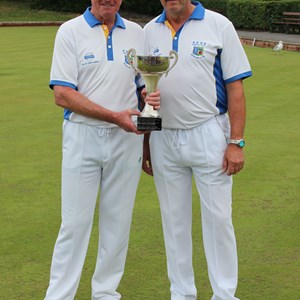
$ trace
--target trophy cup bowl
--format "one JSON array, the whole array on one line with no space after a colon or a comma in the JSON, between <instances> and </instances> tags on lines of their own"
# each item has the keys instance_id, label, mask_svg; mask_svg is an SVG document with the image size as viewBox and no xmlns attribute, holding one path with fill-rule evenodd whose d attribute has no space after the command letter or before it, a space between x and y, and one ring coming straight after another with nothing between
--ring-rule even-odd
<instances>
[{"instance_id":1,"label":"trophy cup bowl","mask_svg":"<svg viewBox=\"0 0 300 300\"><path fill-rule=\"evenodd\" d=\"M178 60L178 56L176 52L172 50L169 56L144 56L136 55L136 49L130 49L127 54L128 60L131 66L136 72L136 73L140 73L145 83L147 91L147 95L155 91L156 91L158 83L162 75L164 74L167 76L168 72L174 67ZM162 119L159 115L157 110L154 110L152 106L146 103L141 115L137 117L137 129L141 131L148 131L161 130L162 126ZM172 59L174 59L173 63L171 66L170 61Z\"/></svg>"},{"instance_id":2,"label":"trophy cup bowl","mask_svg":"<svg viewBox=\"0 0 300 300\"><path fill-rule=\"evenodd\" d=\"M170 62L170 57L162 56L137 56L137 67L140 72L155 73L160 72L164 72L168 70Z\"/></svg>"}]
</instances>

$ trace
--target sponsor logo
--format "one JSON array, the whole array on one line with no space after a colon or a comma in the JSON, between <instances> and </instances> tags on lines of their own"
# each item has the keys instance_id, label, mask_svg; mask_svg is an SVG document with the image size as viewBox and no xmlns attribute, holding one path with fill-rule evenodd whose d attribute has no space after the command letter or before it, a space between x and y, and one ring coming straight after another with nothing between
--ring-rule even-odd
<instances>
[{"instance_id":1,"label":"sponsor logo","mask_svg":"<svg viewBox=\"0 0 300 300\"><path fill-rule=\"evenodd\" d=\"M87 53L84 57L85 60L91 60L95 58L95 55L92 53Z\"/></svg>"},{"instance_id":2,"label":"sponsor logo","mask_svg":"<svg viewBox=\"0 0 300 300\"><path fill-rule=\"evenodd\" d=\"M93 52L90 52L86 53L83 57L83 61L82 66L93 64L95 64L99 63L99 60L97 60L95 54L94 56Z\"/></svg>"},{"instance_id":3,"label":"sponsor logo","mask_svg":"<svg viewBox=\"0 0 300 300\"><path fill-rule=\"evenodd\" d=\"M161 55L160 51L158 47L156 47L153 51L153 56L161 56Z\"/></svg>"}]
</instances>

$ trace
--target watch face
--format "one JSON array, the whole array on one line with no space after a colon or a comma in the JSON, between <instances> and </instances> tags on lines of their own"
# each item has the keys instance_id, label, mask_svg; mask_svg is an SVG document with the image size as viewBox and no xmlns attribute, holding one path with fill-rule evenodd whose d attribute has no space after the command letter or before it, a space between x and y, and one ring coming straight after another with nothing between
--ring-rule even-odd
<instances>
[{"instance_id":1,"label":"watch face","mask_svg":"<svg viewBox=\"0 0 300 300\"><path fill-rule=\"evenodd\" d=\"M239 143L240 148L241 147L244 147L245 145L245 141L243 140L242 139Z\"/></svg>"}]
</instances>

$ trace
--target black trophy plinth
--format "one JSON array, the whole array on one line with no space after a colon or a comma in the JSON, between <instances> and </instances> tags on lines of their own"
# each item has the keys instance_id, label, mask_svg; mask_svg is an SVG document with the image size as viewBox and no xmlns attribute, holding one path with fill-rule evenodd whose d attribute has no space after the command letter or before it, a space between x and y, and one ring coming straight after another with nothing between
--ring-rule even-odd
<instances>
[{"instance_id":1,"label":"black trophy plinth","mask_svg":"<svg viewBox=\"0 0 300 300\"><path fill-rule=\"evenodd\" d=\"M160 131L162 128L162 118L160 117L146 117L138 116L137 119L137 129L141 131Z\"/></svg>"}]
</instances>

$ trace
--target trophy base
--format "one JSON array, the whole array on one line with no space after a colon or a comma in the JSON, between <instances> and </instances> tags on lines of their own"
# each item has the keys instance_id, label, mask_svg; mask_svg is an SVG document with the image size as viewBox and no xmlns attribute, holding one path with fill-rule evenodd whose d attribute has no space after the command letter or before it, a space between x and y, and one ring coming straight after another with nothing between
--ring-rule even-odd
<instances>
[{"instance_id":1,"label":"trophy base","mask_svg":"<svg viewBox=\"0 0 300 300\"><path fill-rule=\"evenodd\" d=\"M146 117L138 116L137 119L137 129L141 131L160 131L162 128L162 118L160 117Z\"/></svg>"}]
</instances>

